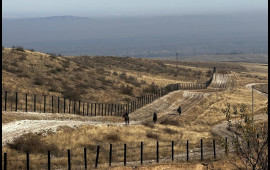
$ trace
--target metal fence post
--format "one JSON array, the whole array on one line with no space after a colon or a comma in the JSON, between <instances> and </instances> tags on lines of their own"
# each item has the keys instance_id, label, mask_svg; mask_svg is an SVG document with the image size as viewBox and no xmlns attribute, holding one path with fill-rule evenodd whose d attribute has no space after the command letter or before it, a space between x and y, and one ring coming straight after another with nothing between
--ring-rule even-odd
<instances>
[{"instance_id":1,"label":"metal fence post","mask_svg":"<svg viewBox=\"0 0 270 170\"><path fill-rule=\"evenodd\" d=\"M71 158L70 149L68 149L68 170L71 170Z\"/></svg>"},{"instance_id":2,"label":"metal fence post","mask_svg":"<svg viewBox=\"0 0 270 170\"><path fill-rule=\"evenodd\" d=\"M84 160L85 170L87 169L87 155L86 148L84 148Z\"/></svg>"},{"instance_id":3,"label":"metal fence post","mask_svg":"<svg viewBox=\"0 0 270 170\"><path fill-rule=\"evenodd\" d=\"M172 146L171 152L172 150L172 162L174 159L174 142L173 140L171 146L172 144L171 148Z\"/></svg>"},{"instance_id":4,"label":"metal fence post","mask_svg":"<svg viewBox=\"0 0 270 170\"><path fill-rule=\"evenodd\" d=\"M203 159L203 139L201 139L201 162Z\"/></svg>"},{"instance_id":5,"label":"metal fence post","mask_svg":"<svg viewBox=\"0 0 270 170\"><path fill-rule=\"evenodd\" d=\"M48 151L48 170L52 169L51 168L50 163L50 151Z\"/></svg>"},{"instance_id":6,"label":"metal fence post","mask_svg":"<svg viewBox=\"0 0 270 170\"><path fill-rule=\"evenodd\" d=\"M7 109L7 95L8 93L9 92L5 91L5 104L4 108L5 106L5 112Z\"/></svg>"},{"instance_id":7,"label":"metal fence post","mask_svg":"<svg viewBox=\"0 0 270 170\"><path fill-rule=\"evenodd\" d=\"M159 142L157 140L156 147L156 160L158 164L159 161Z\"/></svg>"},{"instance_id":8,"label":"metal fence post","mask_svg":"<svg viewBox=\"0 0 270 170\"><path fill-rule=\"evenodd\" d=\"M187 151L187 161L189 161L189 144L187 139L186 149Z\"/></svg>"},{"instance_id":9,"label":"metal fence post","mask_svg":"<svg viewBox=\"0 0 270 170\"><path fill-rule=\"evenodd\" d=\"M99 156L99 145L97 145L97 151L96 156L95 167L97 168Z\"/></svg>"},{"instance_id":10,"label":"metal fence post","mask_svg":"<svg viewBox=\"0 0 270 170\"><path fill-rule=\"evenodd\" d=\"M4 153L4 170L7 170L7 153Z\"/></svg>"},{"instance_id":11,"label":"metal fence post","mask_svg":"<svg viewBox=\"0 0 270 170\"><path fill-rule=\"evenodd\" d=\"M112 144L110 144L109 158L109 166L111 166L112 158Z\"/></svg>"},{"instance_id":12,"label":"metal fence post","mask_svg":"<svg viewBox=\"0 0 270 170\"><path fill-rule=\"evenodd\" d=\"M143 163L143 142L141 140L141 166Z\"/></svg>"},{"instance_id":13,"label":"metal fence post","mask_svg":"<svg viewBox=\"0 0 270 170\"><path fill-rule=\"evenodd\" d=\"M124 166L126 166L126 144L124 144Z\"/></svg>"},{"instance_id":14,"label":"metal fence post","mask_svg":"<svg viewBox=\"0 0 270 170\"><path fill-rule=\"evenodd\" d=\"M216 160L216 153L215 144L215 140L213 138L213 147L214 157Z\"/></svg>"},{"instance_id":15,"label":"metal fence post","mask_svg":"<svg viewBox=\"0 0 270 170\"><path fill-rule=\"evenodd\" d=\"M30 168L29 154L27 151L26 156L26 169L29 170Z\"/></svg>"}]
</instances>

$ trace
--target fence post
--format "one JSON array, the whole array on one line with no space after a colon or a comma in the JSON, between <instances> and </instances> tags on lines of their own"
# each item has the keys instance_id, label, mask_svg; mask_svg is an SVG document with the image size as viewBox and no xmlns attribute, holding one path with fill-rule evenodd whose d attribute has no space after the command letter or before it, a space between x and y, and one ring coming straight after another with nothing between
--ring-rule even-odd
<instances>
[{"instance_id":1,"label":"fence post","mask_svg":"<svg viewBox=\"0 0 270 170\"><path fill-rule=\"evenodd\" d=\"M93 103L91 103L91 115L92 117L93 107Z\"/></svg>"},{"instance_id":2,"label":"fence post","mask_svg":"<svg viewBox=\"0 0 270 170\"><path fill-rule=\"evenodd\" d=\"M187 139L187 146L186 144L187 154L187 161L189 161L189 144Z\"/></svg>"},{"instance_id":3,"label":"fence post","mask_svg":"<svg viewBox=\"0 0 270 170\"><path fill-rule=\"evenodd\" d=\"M54 113L54 106L53 103L54 105L54 100L52 95L52 113Z\"/></svg>"},{"instance_id":4,"label":"fence post","mask_svg":"<svg viewBox=\"0 0 270 170\"><path fill-rule=\"evenodd\" d=\"M71 99L69 99L69 115L71 112Z\"/></svg>"},{"instance_id":5,"label":"fence post","mask_svg":"<svg viewBox=\"0 0 270 170\"><path fill-rule=\"evenodd\" d=\"M87 170L87 155L86 148L84 148L84 158L85 170Z\"/></svg>"},{"instance_id":6,"label":"fence post","mask_svg":"<svg viewBox=\"0 0 270 170\"><path fill-rule=\"evenodd\" d=\"M172 147L171 145L172 149L171 148L172 151L172 162L174 159L174 141L172 141Z\"/></svg>"},{"instance_id":7,"label":"fence post","mask_svg":"<svg viewBox=\"0 0 270 170\"><path fill-rule=\"evenodd\" d=\"M111 166L112 158L112 144L110 144L109 158L109 166Z\"/></svg>"},{"instance_id":8,"label":"fence post","mask_svg":"<svg viewBox=\"0 0 270 170\"><path fill-rule=\"evenodd\" d=\"M70 149L68 149L68 170L71 170L71 158Z\"/></svg>"},{"instance_id":9,"label":"fence post","mask_svg":"<svg viewBox=\"0 0 270 170\"><path fill-rule=\"evenodd\" d=\"M79 109L78 107L79 111L78 113L80 116L81 112L80 110L82 109L80 109L81 105L81 101L77 101L79 102Z\"/></svg>"},{"instance_id":10,"label":"fence post","mask_svg":"<svg viewBox=\"0 0 270 170\"><path fill-rule=\"evenodd\" d=\"M9 92L5 91L5 104L4 108L5 106L5 112L7 109L7 93Z\"/></svg>"},{"instance_id":11,"label":"fence post","mask_svg":"<svg viewBox=\"0 0 270 170\"><path fill-rule=\"evenodd\" d=\"M58 97L58 114L60 110L60 97Z\"/></svg>"},{"instance_id":12,"label":"fence post","mask_svg":"<svg viewBox=\"0 0 270 170\"><path fill-rule=\"evenodd\" d=\"M97 152L96 156L95 167L97 168L99 156L99 147L101 146L97 145Z\"/></svg>"},{"instance_id":13,"label":"fence post","mask_svg":"<svg viewBox=\"0 0 270 170\"><path fill-rule=\"evenodd\" d=\"M143 163L143 142L141 140L141 166Z\"/></svg>"},{"instance_id":14,"label":"fence post","mask_svg":"<svg viewBox=\"0 0 270 170\"><path fill-rule=\"evenodd\" d=\"M34 112L36 112L36 95L34 95Z\"/></svg>"},{"instance_id":15,"label":"fence post","mask_svg":"<svg viewBox=\"0 0 270 170\"><path fill-rule=\"evenodd\" d=\"M15 111L19 110L18 109L18 92L15 92Z\"/></svg>"},{"instance_id":16,"label":"fence post","mask_svg":"<svg viewBox=\"0 0 270 170\"><path fill-rule=\"evenodd\" d=\"M201 162L203 159L203 139L201 139Z\"/></svg>"},{"instance_id":17,"label":"fence post","mask_svg":"<svg viewBox=\"0 0 270 170\"><path fill-rule=\"evenodd\" d=\"M228 145L227 136L225 139L225 153L227 156L228 152Z\"/></svg>"},{"instance_id":18,"label":"fence post","mask_svg":"<svg viewBox=\"0 0 270 170\"><path fill-rule=\"evenodd\" d=\"M84 117L85 107L85 102L83 102L83 115Z\"/></svg>"},{"instance_id":19,"label":"fence post","mask_svg":"<svg viewBox=\"0 0 270 170\"><path fill-rule=\"evenodd\" d=\"M46 95L44 95L44 113L46 113Z\"/></svg>"},{"instance_id":20,"label":"fence post","mask_svg":"<svg viewBox=\"0 0 270 170\"><path fill-rule=\"evenodd\" d=\"M158 164L159 161L159 142L157 140L156 149L156 157L157 155L156 160Z\"/></svg>"},{"instance_id":21,"label":"fence post","mask_svg":"<svg viewBox=\"0 0 270 170\"><path fill-rule=\"evenodd\" d=\"M25 112L29 111L27 109L27 101L28 97L27 99L28 95L29 94L25 94Z\"/></svg>"},{"instance_id":22,"label":"fence post","mask_svg":"<svg viewBox=\"0 0 270 170\"><path fill-rule=\"evenodd\" d=\"M7 153L4 153L4 170L7 170Z\"/></svg>"},{"instance_id":23,"label":"fence post","mask_svg":"<svg viewBox=\"0 0 270 170\"><path fill-rule=\"evenodd\" d=\"M63 101L64 107L63 111L65 114L66 106L66 99L64 97L64 103Z\"/></svg>"},{"instance_id":24,"label":"fence post","mask_svg":"<svg viewBox=\"0 0 270 170\"><path fill-rule=\"evenodd\" d=\"M95 102L95 111L94 109L95 113L95 117L96 115L97 108L96 110L97 104Z\"/></svg>"},{"instance_id":25,"label":"fence post","mask_svg":"<svg viewBox=\"0 0 270 170\"><path fill-rule=\"evenodd\" d=\"M126 166L126 144L124 144L124 166Z\"/></svg>"},{"instance_id":26,"label":"fence post","mask_svg":"<svg viewBox=\"0 0 270 170\"><path fill-rule=\"evenodd\" d=\"M100 117L100 103L98 103L98 114Z\"/></svg>"},{"instance_id":27,"label":"fence post","mask_svg":"<svg viewBox=\"0 0 270 170\"><path fill-rule=\"evenodd\" d=\"M213 147L214 157L216 160L216 153L215 144L215 140L213 138Z\"/></svg>"},{"instance_id":28,"label":"fence post","mask_svg":"<svg viewBox=\"0 0 270 170\"><path fill-rule=\"evenodd\" d=\"M48 151L48 170L52 169L51 168L50 163L50 151Z\"/></svg>"},{"instance_id":29,"label":"fence post","mask_svg":"<svg viewBox=\"0 0 270 170\"><path fill-rule=\"evenodd\" d=\"M89 114L89 103L87 103L87 117Z\"/></svg>"},{"instance_id":30,"label":"fence post","mask_svg":"<svg viewBox=\"0 0 270 170\"><path fill-rule=\"evenodd\" d=\"M104 110L103 105L105 104L102 103L101 113L103 117L103 112Z\"/></svg>"},{"instance_id":31,"label":"fence post","mask_svg":"<svg viewBox=\"0 0 270 170\"><path fill-rule=\"evenodd\" d=\"M29 155L28 151L26 154L26 169L29 170L30 168Z\"/></svg>"},{"instance_id":32,"label":"fence post","mask_svg":"<svg viewBox=\"0 0 270 170\"><path fill-rule=\"evenodd\" d=\"M74 100L74 109L73 107L74 112L72 113L76 114L76 100Z\"/></svg>"}]
</instances>

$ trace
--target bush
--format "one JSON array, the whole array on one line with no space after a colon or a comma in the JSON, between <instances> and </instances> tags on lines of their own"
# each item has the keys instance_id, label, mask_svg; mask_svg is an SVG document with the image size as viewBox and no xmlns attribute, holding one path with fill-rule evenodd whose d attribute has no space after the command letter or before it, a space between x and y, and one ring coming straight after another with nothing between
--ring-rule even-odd
<instances>
[{"instance_id":1,"label":"bush","mask_svg":"<svg viewBox=\"0 0 270 170\"><path fill-rule=\"evenodd\" d=\"M43 77L35 77L34 82L35 85L37 85L41 86L45 84L45 81Z\"/></svg>"},{"instance_id":2,"label":"bush","mask_svg":"<svg viewBox=\"0 0 270 170\"><path fill-rule=\"evenodd\" d=\"M12 45L12 50L20 51L24 52L25 51L23 47L21 46L15 46L17 47L13 46Z\"/></svg>"},{"instance_id":3,"label":"bush","mask_svg":"<svg viewBox=\"0 0 270 170\"><path fill-rule=\"evenodd\" d=\"M146 137L149 138L157 140L159 139L159 136L156 134L151 132L147 132Z\"/></svg>"},{"instance_id":4,"label":"bush","mask_svg":"<svg viewBox=\"0 0 270 170\"><path fill-rule=\"evenodd\" d=\"M132 86L126 85L127 86L121 85L121 92L124 94L129 95L133 95L133 90L134 90Z\"/></svg>"},{"instance_id":5,"label":"bush","mask_svg":"<svg viewBox=\"0 0 270 170\"><path fill-rule=\"evenodd\" d=\"M170 134L175 134L179 132L177 130L173 130L169 128L167 128L163 129L164 132Z\"/></svg>"},{"instance_id":6,"label":"bush","mask_svg":"<svg viewBox=\"0 0 270 170\"><path fill-rule=\"evenodd\" d=\"M48 144L42 141L41 141L40 137L32 133L30 133L25 135L24 135L17 138L11 143L8 143L7 146L12 149L16 150L20 152L29 153L34 153L47 154L47 152L48 150L56 152L58 152L58 148L53 144Z\"/></svg>"},{"instance_id":7,"label":"bush","mask_svg":"<svg viewBox=\"0 0 270 170\"><path fill-rule=\"evenodd\" d=\"M176 120L172 120L166 119L168 120L165 120L159 123L161 124L168 125L178 126L181 124Z\"/></svg>"},{"instance_id":8,"label":"bush","mask_svg":"<svg viewBox=\"0 0 270 170\"><path fill-rule=\"evenodd\" d=\"M109 134L104 138L110 142L116 142L121 141L121 139L119 135L117 134L109 133L111 134Z\"/></svg>"},{"instance_id":9,"label":"bush","mask_svg":"<svg viewBox=\"0 0 270 170\"><path fill-rule=\"evenodd\" d=\"M152 82L152 84L145 88L143 90L144 93L154 93L158 90L158 86L154 84L156 83Z\"/></svg>"},{"instance_id":10,"label":"bush","mask_svg":"<svg viewBox=\"0 0 270 170\"><path fill-rule=\"evenodd\" d=\"M120 79L127 79L127 77L126 73L121 73L119 76Z\"/></svg>"}]
</instances>

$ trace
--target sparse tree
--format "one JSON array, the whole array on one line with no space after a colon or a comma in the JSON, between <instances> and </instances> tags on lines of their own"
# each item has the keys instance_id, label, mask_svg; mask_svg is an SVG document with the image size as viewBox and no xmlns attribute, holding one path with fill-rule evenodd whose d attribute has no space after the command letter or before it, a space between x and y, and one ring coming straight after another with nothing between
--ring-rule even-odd
<instances>
[{"instance_id":1,"label":"sparse tree","mask_svg":"<svg viewBox=\"0 0 270 170\"><path fill-rule=\"evenodd\" d=\"M226 119L232 128L227 129L230 130L231 134L229 138L232 142L235 155L238 157L241 163L237 162L228 154L228 158L231 164L232 164L239 169L268 169L268 122L261 123L254 126L252 120L252 115L246 113L246 107L243 103L240 107L241 114L244 119L244 122L240 121L236 122L232 122L230 118L230 106L231 106L228 102L225 109L221 109L226 116ZM233 106L233 114L237 110L237 106ZM265 113L268 114L268 102Z\"/></svg>"}]
</instances>

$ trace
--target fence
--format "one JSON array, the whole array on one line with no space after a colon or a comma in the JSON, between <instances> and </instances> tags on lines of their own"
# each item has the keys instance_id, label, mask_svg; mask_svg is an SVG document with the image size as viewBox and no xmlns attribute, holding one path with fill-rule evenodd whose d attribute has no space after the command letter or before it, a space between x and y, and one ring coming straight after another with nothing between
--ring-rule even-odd
<instances>
[{"instance_id":1,"label":"fence","mask_svg":"<svg viewBox=\"0 0 270 170\"><path fill-rule=\"evenodd\" d=\"M139 165L157 162L155 163L164 162L179 161L208 160L217 159L222 157L228 153L229 144L226 139L226 144L222 143L221 140L205 140L201 139L200 141L191 143L190 141L155 141L149 142L105 144L96 146L92 145L87 147L70 149L59 151L49 151L40 156L32 156L29 152L24 155L14 157L10 156L6 153L4 153L4 159L2 159L2 169L6 170L9 169L56 169L60 168L77 169L91 169L99 167L129 165Z\"/></svg>"},{"instance_id":2,"label":"fence","mask_svg":"<svg viewBox=\"0 0 270 170\"><path fill-rule=\"evenodd\" d=\"M85 116L122 116L126 112L131 113L147 104L151 103L158 98L163 96L173 91L180 90L189 90L206 89L210 84L212 80L215 69L215 67L213 73L209 80L205 83L185 83L171 84L163 88L157 90L151 94L138 97L134 100L130 102L125 104L103 103L90 103L90 102L73 99L68 99L57 96L41 95L23 93L17 92L13 92L6 90L2 90L2 110L7 111L14 111L37 112L44 113L48 112L55 113L62 113L75 114Z\"/></svg>"}]
</instances>

